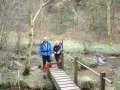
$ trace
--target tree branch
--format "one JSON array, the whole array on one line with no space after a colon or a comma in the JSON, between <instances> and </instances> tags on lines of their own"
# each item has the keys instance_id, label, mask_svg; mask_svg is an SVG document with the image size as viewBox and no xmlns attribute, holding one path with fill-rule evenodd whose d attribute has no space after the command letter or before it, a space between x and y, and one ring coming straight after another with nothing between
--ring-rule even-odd
<instances>
[{"instance_id":1,"label":"tree branch","mask_svg":"<svg viewBox=\"0 0 120 90\"><path fill-rule=\"evenodd\" d=\"M44 6L48 4L51 0L49 0L41 6L35 15L32 21L33 21L33 25L38 15L41 11Z\"/></svg>"},{"instance_id":2,"label":"tree branch","mask_svg":"<svg viewBox=\"0 0 120 90\"><path fill-rule=\"evenodd\" d=\"M76 16L77 14L77 13L73 7L72 11Z\"/></svg>"}]
</instances>

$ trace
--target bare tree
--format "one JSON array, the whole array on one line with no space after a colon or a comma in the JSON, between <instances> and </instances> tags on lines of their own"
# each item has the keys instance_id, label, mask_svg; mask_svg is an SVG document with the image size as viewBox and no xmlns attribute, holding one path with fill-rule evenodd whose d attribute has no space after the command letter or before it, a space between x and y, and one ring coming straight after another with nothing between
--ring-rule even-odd
<instances>
[{"instance_id":1,"label":"bare tree","mask_svg":"<svg viewBox=\"0 0 120 90\"><path fill-rule=\"evenodd\" d=\"M112 33L111 20L111 10L112 0L106 0L107 10L107 23L108 35L108 44L111 45L112 45Z\"/></svg>"},{"instance_id":2,"label":"bare tree","mask_svg":"<svg viewBox=\"0 0 120 90\"><path fill-rule=\"evenodd\" d=\"M17 36L16 48L15 46L16 50L16 54L20 54L21 46L21 31L19 30L20 31L16 30Z\"/></svg>"},{"instance_id":3,"label":"bare tree","mask_svg":"<svg viewBox=\"0 0 120 90\"><path fill-rule=\"evenodd\" d=\"M0 3L2 5L1 10L1 16L0 14L1 18L0 18L2 22L1 21L1 25L2 29L1 27L1 33L0 44L0 48L3 49L7 47L7 36L8 32L7 34L8 25L9 15L8 17L9 11L9 6L6 0L2 1L4 0L2 0Z\"/></svg>"},{"instance_id":4,"label":"bare tree","mask_svg":"<svg viewBox=\"0 0 120 90\"><path fill-rule=\"evenodd\" d=\"M44 4L41 6L33 18L32 15L32 0L29 0L29 25L30 29L29 34L29 41L27 50L27 54L26 58L25 67L23 74L24 75L28 75L30 71L30 63L31 55L33 40L33 32L35 20L37 19L37 17L41 11L44 6L48 4L50 0L49 0Z\"/></svg>"}]
</instances>

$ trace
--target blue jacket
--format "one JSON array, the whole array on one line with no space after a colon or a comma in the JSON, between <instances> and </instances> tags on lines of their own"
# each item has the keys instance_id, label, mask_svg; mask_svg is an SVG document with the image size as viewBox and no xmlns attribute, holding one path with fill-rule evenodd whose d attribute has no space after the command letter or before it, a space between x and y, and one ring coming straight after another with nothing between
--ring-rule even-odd
<instances>
[{"instance_id":1,"label":"blue jacket","mask_svg":"<svg viewBox=\"0 0 120 90\"><path fill-rule=\"evenodd\" d=\"M48 41L46 46L44 40L43 43L40 44L39 49L39 55L42 56L50 56L53 52L51 44L50 44Z\"/></svg>"}]
</instances>

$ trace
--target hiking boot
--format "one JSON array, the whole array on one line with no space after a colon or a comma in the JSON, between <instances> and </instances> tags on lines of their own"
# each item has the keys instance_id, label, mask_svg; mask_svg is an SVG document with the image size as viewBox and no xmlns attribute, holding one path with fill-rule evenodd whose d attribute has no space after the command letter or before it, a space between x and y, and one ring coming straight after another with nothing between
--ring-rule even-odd
<instances>
[{"instance_id":1,"label":"hiking boot","mask_svg":"<svg viewBox=\"0 0 120 90\"><path fill-rule=\"evenodd\" d=\"M43 72L46 72L46 64L44 64L43 67Z\"/></svg>"}]
</instances>

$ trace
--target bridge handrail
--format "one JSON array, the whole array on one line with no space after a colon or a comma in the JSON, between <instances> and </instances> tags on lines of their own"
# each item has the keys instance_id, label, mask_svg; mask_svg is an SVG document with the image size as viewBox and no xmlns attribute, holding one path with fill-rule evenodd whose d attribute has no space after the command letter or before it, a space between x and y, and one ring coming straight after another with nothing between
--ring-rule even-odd
<instances>
[{"instance_id":1,"label":"bridge handrail","mask_svg":"<svg viewBox=\"0 0 120 90\"><path fill-rule=\"evenodd\" d=\"M69 57L74 60L74 58L68 54L64 52L61 53L63 53Z\"/></svg>"},{"instance_id":2,"label":"bridge handrail","mask_svg":"<svg viewBox=\"0 0 120 90\"><path fill-rule=\"evenodd\" d=\"M80 61L76 61L83 66L91 71L100 77L100 74L92 69L86 65L80 62ZM111 84L114 82L105 77L102 78ZM70 57L70 58L74 60L74 58L68 54L64 52L61 52L64 54Z\"/></svg>"}]
</instances>

